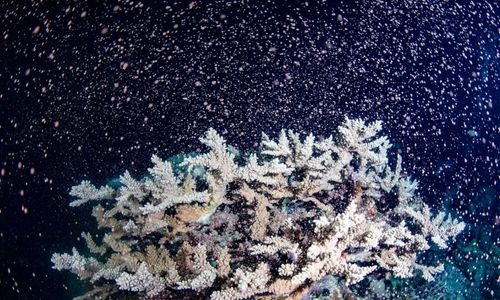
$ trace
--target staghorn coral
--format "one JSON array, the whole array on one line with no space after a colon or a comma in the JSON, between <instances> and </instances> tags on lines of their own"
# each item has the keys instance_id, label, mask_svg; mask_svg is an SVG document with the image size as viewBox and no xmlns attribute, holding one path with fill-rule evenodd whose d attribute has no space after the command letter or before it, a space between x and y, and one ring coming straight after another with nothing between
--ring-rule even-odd
<instances>
[{"instance_id":1,"label":"staghorn coral","mask_svg":"<svg viewBox=\"0 0 500 300\"><path fill-rule=\"evenodd\" d=\"M379 135L383 125L378 121L370 124L347 118L339 128L338 136L317 140L311 133L303 141L298 133L282 131L277 142L263 134L260 152L241 158L214 129L210 129L200 141L211 149L208 153L187 157L179 166L152 156L153 166L146 177L140 180L135 179L127 172L120 177L121 187L116 190L107 186L97 189L86 180L72 189L71 195L77 197L70 206L101 200L92 213L105 233L100 245L88 233L84 236L95 257L85 258L73 249L73 255L55 253L52 258L56 270L67 269L84 279L90 279L97 286L118 286L111 291L127 290L145 297L166 298L178 295L206 295L214 299L244 299L253 296L264 299L283 297L298 298L307 293L315 282L326 276L335 276L343 281L344 286L353 285L376 273L387 272L397 277L411 277L420 272L425 280L432 281L435 274L444 270L442 265L426 266L417 262L418 254L430 248L428 239L444 250L449 242L465 228L464 224L440 212L433 219L429 207L416 196L417 181L401 177L402 159L397 155L395 167L391 168L388 150L391 146L387 137ZM387 196L397 202L391 206L385 204ZM175 173L176 168L185 170ZM117 201L109 202L111 196Z\"/></svg>"}]
</instances>

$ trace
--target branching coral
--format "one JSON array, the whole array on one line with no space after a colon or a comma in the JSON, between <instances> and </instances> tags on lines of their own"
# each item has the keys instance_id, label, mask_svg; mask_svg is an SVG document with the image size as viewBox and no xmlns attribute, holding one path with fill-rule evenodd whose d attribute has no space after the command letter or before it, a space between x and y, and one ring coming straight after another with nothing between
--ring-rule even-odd
<instances>
[{"instance_id":1,"label":"branching coral","mask_svg":"<svg viewBox=\"0 0 500 300\"><path fill-rule=\"evenodd\" d=\"M180 165L185 171L175 173L171 163L152 156L153 166L145 178L136 181L127 171L120 177L121 187L116 190L107 186L97 188L87 181L73 188L70 194L77 198L69 205L76 206L92 201L101 201L92 213L105 233L100 245L88 234L84 234L88 246L99 256L86 258L73 249L73 254L54 254L52 260L57 270L66 269L101 286L115 285L120 290L135 292L144 297L165 297L183 293L211 295L211 299L244 299L250 297L299 297L324 276L335 276L344 280L345 285L356 284L376 272L388 272L400 277L411 277L420 271L428 281L435 279L433 275L443 270L442 265L426 266L417 262L418 254L430 248L429 239L443 249L448 247L447 243L462 231L465 225L439 211L433 219L429 207L416 198L417 181L401 177L402 159L398 155L393 169L387 152L391 146L387 137L379 135L383 125L378 121L370 124L347 118L335 137L318 140L310 133L303 141L298 133L283 130L276 142L263 133L260 152L241 158L213 128L200 141L211 149L208 153L187 157ZM383 205L387 198L395 199L394 205Z\"/></svg>"}]
</instances>

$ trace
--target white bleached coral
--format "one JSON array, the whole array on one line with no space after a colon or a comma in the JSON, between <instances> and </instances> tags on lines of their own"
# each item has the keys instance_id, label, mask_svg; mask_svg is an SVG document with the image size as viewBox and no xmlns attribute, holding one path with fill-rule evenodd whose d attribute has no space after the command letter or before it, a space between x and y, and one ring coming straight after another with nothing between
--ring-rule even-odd
<instances>
[{"instance_id":1,"label":"white bleached coral","mask_svg":"<svg viewBox=\"0 0 500 300\"><path fill-rule=\"evenodd\" d=\"M423 202L421 209L417 210L410 207L405 207L403 211L416 221L420 226L423 236L430 236L432 241L442 249L446 249L448 247L447 242L450 238L453 238L459 234L465 227L464 223L450 217L449 215L446 219L446 214L443 212L439 212L433 219L429 206Z\"/></svg>"},{"instance_id":2,"label":"white bleached coral","mask_svg":"<svg viewBox=\"0 0 500 300\"><path fill-rule=\"evenodd\" d=\"M215 129L210 128L207 132L205 137L199 139L200 141L211 149L211 151L205 154L193 157L188 157L183 164L189 165L190 167L198 165L207 168L208 171L212 171L217 170L217 178L223 183L228 183L234 180L238 171L238 167L235 161L235 154L228 149L225 139L217 133Z\"/></svg>"},{"instance_id":3,"label":"white bleached coral","mask_svg":"<svg viewBox=\"0 0 500 300\"><path fill-rule=\"evenodd\" d=\"M177 178L174 173L170 162L161 160L157 155L152 155L152 161L155 167L147 169L148 170L152 178L147 178L144 183L145 190L151 193L152 197L157 204L150 202L140 208L143 214L149 214L163 211L168 208L179 204L195 202L205 202L208 200L208 196L207 192L200 192L190 191L187 194L186 191L180 183L180 178Z\"/></svg>"},{"instance_id":4,"label":"white bleached coral","mask_svg":"<svg viewBox=\"0 0 500 300\"><path fill-rule=\"evenodd\" d=\"M427 266L417 263L417 257L434 243L444 250L466 225L439 212L434 217L427 205L417 199L418 182L402 175L402 158L398 154L394 160L387 155L391 145L388 138L381 135L382 123L378 121L371 123L347 118L335 135L321 140L310 134L302 138L297 132L282 130L277 141L263 134L260 151L244 157L228 145L225 139L212 128L199 140L209 148L208 153L188 156L175 164L153 155L151 168L143 179L135 179L126 171L120 178L121 187L116 191L108 186L97 188L86 180L72 189L71 195L78 198L70 204L75 206L94 200L113 198L117 201L103 201L92 211L99 225L105 232L100 245L86 234L87 243L105 264L93 258L82 257L75 249L72 254L54 254L52 260L57 270L67 269L96 283L105 282L144 297L174 298L181 295L199 298L208 292L211 299L242 299L262 295L297 298L317 281L326 276L335 276L342 279L345 285L354 285L375 273L386 272L398 277L410 277L420 274L429 282L443 269L443 265Z\"/></svg>"},{"instance_id":5,"label":"white bleached coral","mask_svg":"<svg viewBox=\"0 0 500 300\"><path fill-rule=\"evenodd\" d=\"M70 204L71 207L79 206L88 202L88 201L95 200L112 199L114 191L111 187L107 186L103 186L99 188L95 187L89 180L83 180L80 184L72 187L70 193L70 195L78 199L73 201Z\"/></svg>"},{"instance_id":6,"label":"white bleached coral","mask_svg":"<svg viewBox=\"0 0 500 300\"><path fill-rule=\"evenodd\" d=\"M55 253L52 255L51 260L54 265L53 268L60 271L63 270L68 270L78 275L82 279L86 279L90 277L102 267L100 263L96 259L92 258L87 258L79 254L79 252L73 247L71 255L65 253L61 254Z\"/></svg>"},{"instance_id":7,"label":"white bleached coral","mask_svg":"<svg viewBox=\"0 0 500 300\"><path fill-rule=\"evenodd\" d=\"M148 269L146 263L142 262L140 265L136 273L132 274L124 272L116 279L116 283L121 290L126 290L136 292L145 292L149 296L153 296L157 295L164 290L165 286L165 279L154 275Z\"/></svg>"}]
</instances>

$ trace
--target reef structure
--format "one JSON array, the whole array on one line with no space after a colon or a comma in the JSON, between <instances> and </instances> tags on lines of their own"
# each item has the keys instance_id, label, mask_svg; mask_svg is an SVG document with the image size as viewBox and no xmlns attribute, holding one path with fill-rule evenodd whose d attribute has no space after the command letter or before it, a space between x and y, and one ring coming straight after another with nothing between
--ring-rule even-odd
<instances>
[{"instance_id":1,"label":"reef structure","mask_svg":"<svg viewBox=\"0 0 500 300\"><path fill-rule=\"evenodd\" d=\"M93 214L101 231L98 243L90 233L82 233L93 256L83 256L74 247L72 253L56 253L52 255L53 269L71 271L96 287L85 296L104 296L126 291L143 298L166 299L174 297L206 297L212 299L276 299L284 297L299 299L308 294L315 283L328 276L338 278L343 286L351 286L380 273L403 278L419 275L429 281L434 280L435 274L443 270L443 264L426 265L418 261L419 254L433 247L445 250L466 225L443 212L433 213L417 193L418 181L402 175L402 158L398 154L395 160L389 161L390 140L381 134L382 122L376 121L368 124L362 120L346 118L334 137L319 139L311 134L303 138L295 132L282 130L277 141L263 134L259 150L247 156L241 155L212 128L199 140L209 148L208 153L186 156L178 163L152 156L153 166L141 180L134 179L127 170L119 179L120 187L105 186L97 187L87 180L71 188L70 195L75 198L69 206L94 204Z\"/></svg>"}]
</instances>

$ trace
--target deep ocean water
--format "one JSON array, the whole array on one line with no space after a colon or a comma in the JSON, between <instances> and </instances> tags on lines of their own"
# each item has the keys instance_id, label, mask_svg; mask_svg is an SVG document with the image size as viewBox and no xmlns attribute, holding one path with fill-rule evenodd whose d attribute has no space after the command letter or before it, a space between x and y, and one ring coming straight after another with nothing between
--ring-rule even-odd
<instances>
[{"instance_id":1,"label":"deep ocean water","mask_svg":"<svg viewBox=\"0 0 500 300\"><path fill-rule=\"evenodd\" d=\"M500 4L496 1L439 1L423 0L365 1L11 1L0 2L0 30L2 34L0 49L0 294L2 299L69 299L84 293L90 287L67 272L53 271L50 259L53 252L70 252L73 246L84 247L80 234L95 226L89 215L90 208L74 209L69 207L71 187L85 178L102 185L128 170L138 177L147 171L152 153L164 158L203 149L198 139L211 126L242 151L258 148L262 131L276 137L284 127L303 134L312 132L318 137L330 135L346 117L383 121L385 135L390 137L394 151L403 155L403 170L421 181L419 192L430 206L455 213L468 225L446 254L446 271L430 286L416 280L387 280L392 289L410 289L422 298L495 299L500 297L500 217L498 152L500 115L498 104L500 93Z\"/></svg>"}]
</instances>

